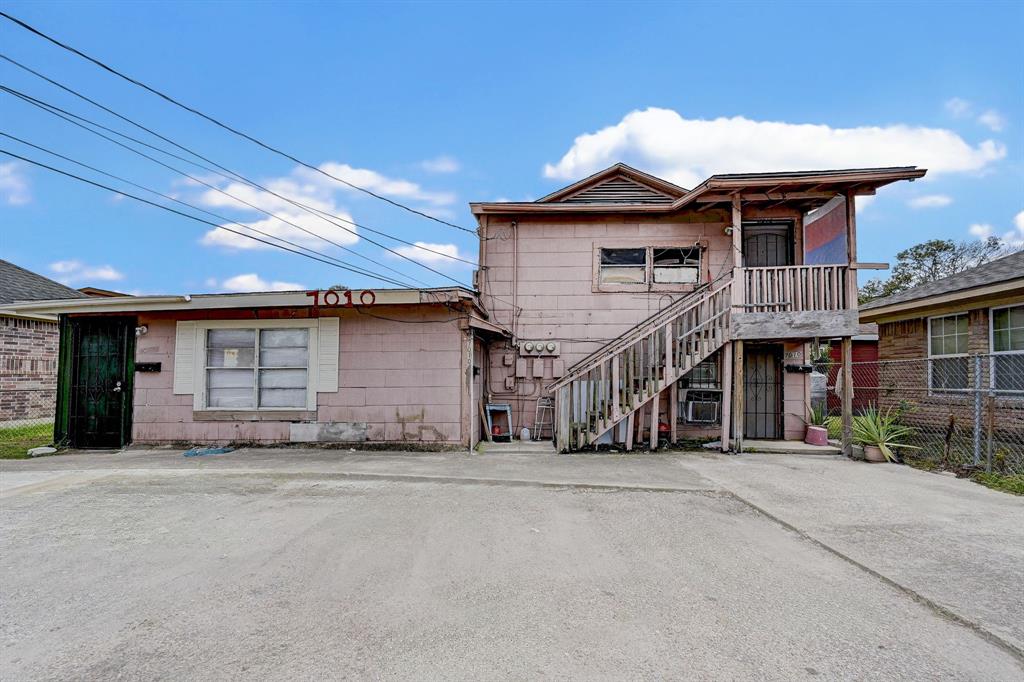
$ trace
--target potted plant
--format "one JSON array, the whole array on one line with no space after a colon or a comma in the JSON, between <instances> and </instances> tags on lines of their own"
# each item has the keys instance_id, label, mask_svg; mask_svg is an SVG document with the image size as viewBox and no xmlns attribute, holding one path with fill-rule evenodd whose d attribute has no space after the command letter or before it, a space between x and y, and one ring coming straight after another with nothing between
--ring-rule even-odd
<instances>
[{"instance_id":1,"label":"potted plant","mask_svg":"<svg viewBox=\"0 0 1024 682\"><path fill-rule=\"evenodd\" d=\"M805 443L813 445L828 445L828 433L827 426L829 417L828 416L825 404L821 404L809 407L809 423L807 424L805 436Z\"/></svg>"},{"instance_id":2,"label":"potted plant","mask_svg":"<svg viewBox=\"0 0 1024 682\"><path fill-rule=\"evenodd\" d=\"M912 428L898 423L898 415L892 415L890 409L883 412L872 406L853 418L853 436L855 441L864 446L865 457L868 462L897 462L896 448L919 449L905 442L915 433Z\"/></svg>"}]
</instances>

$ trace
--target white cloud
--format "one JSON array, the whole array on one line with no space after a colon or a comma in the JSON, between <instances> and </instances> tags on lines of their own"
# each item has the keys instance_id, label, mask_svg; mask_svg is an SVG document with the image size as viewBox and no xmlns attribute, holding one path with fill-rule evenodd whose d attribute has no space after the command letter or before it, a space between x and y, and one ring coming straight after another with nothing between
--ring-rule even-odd
<instances>
[{"instance_id":1,"label":"white cloud","mask_svg":"<svg viewBox=\"0 0 1024 682\"><path fill-rule=\"evenodd\" d=\"M997 236L1007 243L1019 247L1024 247L1024 209L1013 216L1013 228L1000 235L996 235L996 230L991 224L983 223L977 223L969 226L968 231L971 235L983 240L993 236Z\"/></svg>"},{"instance_id":2,"label":"white cloud","mask_svg":"<svg viewBox=\"0 0 1024 682\"><path fill-rule=\"evenodd\" d=\"M24 170L18 162L0 163L0 200L9 205L16 206L28 204L31 200L31 195L28 181L24 174Z\"/></svg>"},{"instance_id":3,"label":"white cloud","mask_svg":"<svg viewBox=\"0 0 1024 682\"><path fill-rule=\"evenodd\" d=\"M456 196L449 192L436 192L424 190L416 183L402 179L389 178L373 170L354 168L346 164L334 162L326 162L318 166L322 171L367 190L392 198L421 201L434 205L450 205L456 201ZM358 192L345 184L300 166L294 173L311 183L350 192Z\"/></svg>"},{"instance_id":4,"label":"white cloud","mask_svg":"<svg viewBox=\"0 0 1024 682\"><path fill-rule=\"evenodd\" d=\"M948 112L956 118L960 118L969 115L972 111L973 108L971 103L964 99L957 97L952 97L944 103L944 106Z\"/></svg>"},{"instance_id":5,"label":"white cloud","mask_svg":"<svg viewBox=\"0 0 1024 682\"><path fill-rule=\"evenodd\" d=\"M996 110L991 109L982 113L977 120L980 123L994 132L1000 132L1004 130L1007 122L1004 116Z\"/></svg>"},{"instance_id":6,"label":"white cloud","mask_svg":"<svg viewBox=\"0 0 1024 682\"><path fill-rule=\"evenodd\" d=\"M947 173L981 171L993 162L1006 156L1006 146L988 139L973 147L951 130L900 125L835 128L825 125L756 121L741 116L710 120L682 118L676 111L659 108L630 112L617 124L577 137L572 146L557 163L545 165L545 177L567 180L578 179L620 160L633 163L655 174L691 188L713 173L822 169L901 165L913 165L928 168L932 176Z\"/></svg>"},{"instance_id":7,"label":"white cloud","mask_svg":"<svg viewBox=\"0 0 1024 682\"><path fill-rule=\"evenodd\" d=\"M461 167L460 163L454 158L446 155L442 155L435 158L422 161L420 165L426 172L445 174L458 172Z\"/></svg>"},{"instance_id":8,"label":"white cloud","mask_svg":"<svg viewBox=\"0 0 1024 682\"><path fill-rule=\"evenodd\" d=\"M938 194L933 195L923 195L909 199L907 203L912 208L919 209L936 208L940 208L948 206L953 202L952 198L946 195Z\"/></svg>"},{"instance_id":9,"label":"white cloud","mask_svg":"<svg viewBox=\"0 0 1024 682\"><path fill-rule=\"evenodd\" d=\"M277 280L269 281L265 280L255 273L238 274L223 281L220 285L221 289L228 292L289 291L293 291L306 289L302 284ZM211 281L216 285L216 279L207 280L208 286Z\"/></svg>"},{"instance_id":10,"label":"white cloud","mask_svg":"<svg viewBox=\"0 0 1024 682\"><path fill-rule=\"evenodd\" d=\"M56 279L65 284L101 281L107 282L112 281L118 281L124 279L124 274L109 265L92 266L74 259L53 262L50 266L50 270L56 275Z\"/></svg>"},{"instance_id":11,"label":"white cloud","mask_svg":"<svg viewBox=\"0 0 1024 682\"><path fill-rule=\"evenodd\" d=\"M991 237L994 230L992 225L985 223L977 223L969 226L968 231L971 235L975 236L983 240Z\"/></svg>"},{"instance_id":12,"label":"white cloud","mask_svg":"<svg viewBox=\"0 0 1024 682\"><path fill-rule=\"evenodd\" d=\"M422 263L429 264L443 263L447 264L458 263L442 254L453 257L467 259L467 257L459 252L457 245L450 243L441 244L416 241L416 246L421 248L405 245L394 249L397 253ZM430 252L423 249L430 249Z\"/></svg>"}]
</instances>

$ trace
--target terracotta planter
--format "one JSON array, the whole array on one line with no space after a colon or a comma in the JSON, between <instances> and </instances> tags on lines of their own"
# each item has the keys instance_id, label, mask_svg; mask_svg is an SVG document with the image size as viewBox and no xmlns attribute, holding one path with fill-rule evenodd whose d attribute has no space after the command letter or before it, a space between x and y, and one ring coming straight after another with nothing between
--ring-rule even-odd
<instances>
[{"instance_id":1,"label":"terracotta planter","mask_svg":"<svg viewBox=\"0 0 1024 682\"><path fill-rule=\"evenodd\" d=\"M864 452L866 461L874 463L883 463L888 461L884 454L879 447L871 445L864 445Z\"/></svg>"},{"instance_id":2,"label":"terracotta planter","mask_svg":"<svg viewBox=\"0 0 1024 682\"><path fill-rule=\"evenodd\" d=\"M812 445L824 446L828 445L828 436L827 429L822 426L808 425L806 429L805 439L805 443Z\"/></svg>"}]
</instances>

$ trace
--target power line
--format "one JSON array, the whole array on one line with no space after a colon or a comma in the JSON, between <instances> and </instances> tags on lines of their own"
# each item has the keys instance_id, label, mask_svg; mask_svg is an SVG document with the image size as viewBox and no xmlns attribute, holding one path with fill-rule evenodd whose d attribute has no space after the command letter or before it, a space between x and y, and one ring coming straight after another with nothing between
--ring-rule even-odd
<instances>
[{"instance_id":1,"label":"power line","mask_svg":"<svg viewBox=\"0 0 1024 682\"><path fill-rule=\"evenodd\" d=\"M137 201L181 216L200 223L224 230L261 243L345 270L351 271L357 274L365 274L349 266L340 264L323 258L286 247L280 244L262 239L189 214L175 209L71 173L0 148L0 153L89 185L133 199ZM390 283L394 283L379 276L370 275L375 278Z\"/></svg>"},{"instance_id":2,"label":"power line","mask_svg":"<svg viewBox=\"0 0 1024 682\"><path fill-rule=\"evenodd\" d=\"M392 284L409 288L416 288L415 286L392 278L379 277L366 269L344 263L337 258L251 226L244 224L147 187L72 158L5 132L0 131L0 136L6 137L19 143L113 179L199 212L204 213L218 219L290 245L317 255L325 257L349 267L361 274Z\"/></svg>"},{"instance_id":3,"label":"power line","mask_svg":"<svg viewBox=\"0 0 1024 682\"><path fill-rule=\"evenodd\" d=\"M101 128L111 133L145 146L161 153L194 165L228 180L236 180L273 195L311 213L330 217L421 250L453 260L476 266L475 262L422 246L402 239L390 234L310 206L279 194L234 171L223 166L194 150L181 144L134 120L92 99L78 91L6 55L0 53L0 58L57 87L187 153L216 167L215 169L142 141L110 128L63 110L67 114ZM47 105L59 109L54 104Z\"/></svg>"},{"instance_id":4,"label":"power line","mask_svg":"<svg viewBox=\"0 0 1024 682\"><path fill-rule=\"evenodd\" d=\"M298 225L190 174L120 142L68 117L73 117L102 129L111 130L106 127L20 92L0 83L0 91L6 92L49 113L127 150L208 188L311 235L358 256L374 264L394 272L398 272L391 268ZM441 276L461 286L466 286L461 281L405 255L363 235L363 239L423 268ZM321 217L328 222L359 237L355 231ZM159 150L159 149L138 140L140 144ZM121 135L127 139L135 140L129 136ZM410 276L399 272L400 276Z\"/></svg>"},{"instance_id":5,"label":"power line","mask_svg":"<svg viewBox=\"0 0 1024 682\"><path fill-rule=\"evenodd\" d=\"M441 224L475 235L476 231L441 219L354 184L327 172L261 140L216 119L146 84L123 73L112 67L4 12L0 10L0 15L41 38L92 63L114 75L147 91L171 103L269 151L354 189L407 211Z\"/></svg>"}]
</instances>

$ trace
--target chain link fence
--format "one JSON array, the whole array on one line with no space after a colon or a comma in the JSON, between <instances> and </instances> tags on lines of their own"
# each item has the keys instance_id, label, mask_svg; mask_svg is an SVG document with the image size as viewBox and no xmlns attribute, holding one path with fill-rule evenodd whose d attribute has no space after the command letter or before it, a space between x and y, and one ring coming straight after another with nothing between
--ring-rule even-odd
<instances>
[{"instance_id":1,"label":"chain link fence","mask_svg":"<svg viewBox=\"0 0 1024 682\"><path fill-rule=\"evenodd\" d=\"M1006 353L950 356L852 363L853 407L855 420L874 410L911 430L900 441L911 447L895 448L900 456L942 469L974 469L1007 474L1024 474L1024 354ZM843 373L841 363L825 360L815 363L817 389L812 396L812 405L824 414L830 437L841 438L841 401Z\"/></svg>"},{"instance_id":2,"label":"chain link fence","mask_svg":"<svg viewBox=\"0 0 1024 682\"><path fill-rule=\"evenodd\" d=\"M0 392L0 457L24 456L29 448L49 444L53 437L53 427L56 399L55 379L51 376L47 376L34 383L43 386L34 388L16 388L5 386Z\"/></svg>"}]
</instances>

